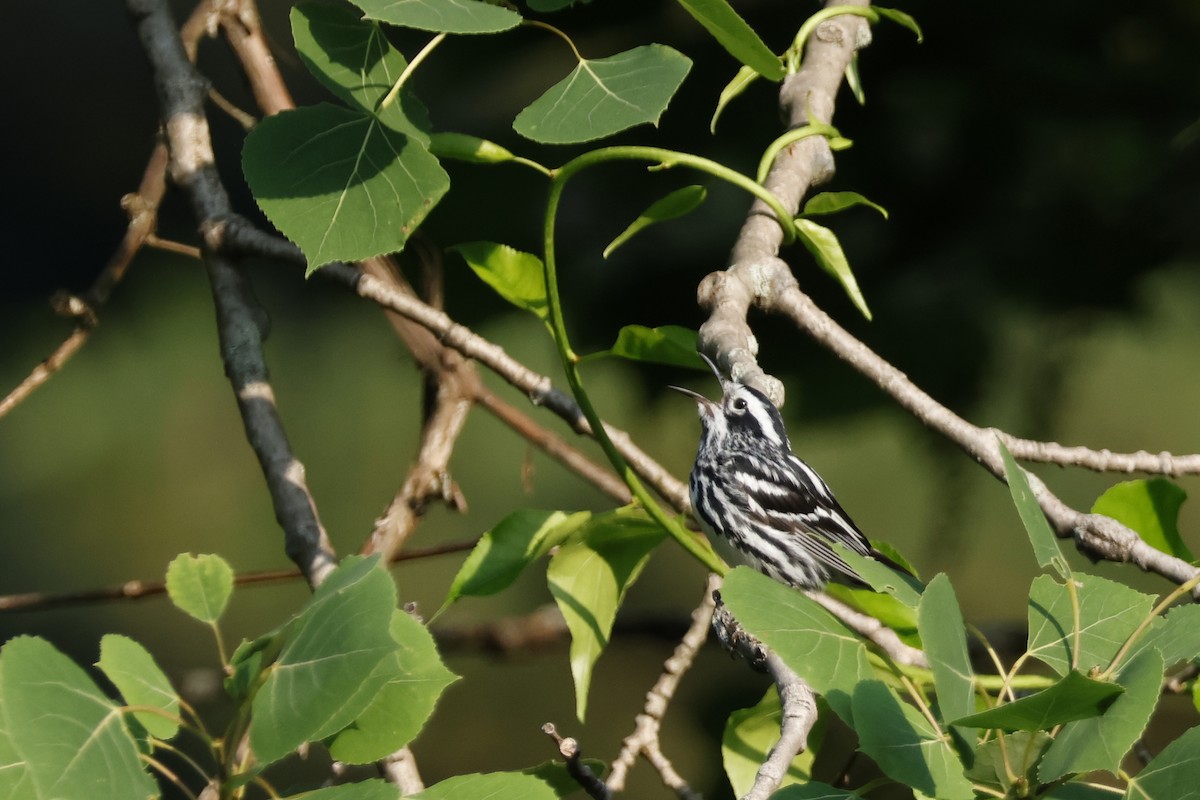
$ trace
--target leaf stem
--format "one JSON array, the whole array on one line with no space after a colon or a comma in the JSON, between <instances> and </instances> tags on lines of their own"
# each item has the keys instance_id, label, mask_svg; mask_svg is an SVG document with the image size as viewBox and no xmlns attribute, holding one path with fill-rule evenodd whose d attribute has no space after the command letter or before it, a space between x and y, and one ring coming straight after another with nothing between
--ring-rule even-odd
<instances>
[{"instance_id":1,"label":"leaf stem","mask_svg":"<svg viewBox=\"0 0 1200 800\"><path fill-rule=\"evenodd\" d=\"M811 121L808 125L790 130L778 137L765 149L760 161L756 177L758 184L764 184L771 167L782 149L795 142L813 136L820 135L828 138L839 137L840 133L833 126L817 121Z\"/></svg>"},{"instance_id":2,"label":"leaf stem","mask_svg":"<svg viewBox=\"0 0 1200 800\"><path fill-rule=\"evenodd\" d=\"M548 31L563 39L571 49L577 61L582 62L586 60L581 54L571 38L562 30L552 25L539 20L526 19L521 23L526 26L540 28Z\"/></svg>"},{"instance_id":3,"label":"leaf stem","mask_svg":"<svg viewBox=\"0 0 1200 800\"><path fill-rule=\"evenodd\" d=\"M1200 574L1179 586L1159 602L1130 635L1120 649L1114 656L1109 666L1100 677L1101 681L1111 679L1115 671L1132 646L1144 634L1146 630L1163 611L1178 599L1189 592L1200 583Z\"/></svg>"},{"instance_id":4,"label":"leaf stem","mask_svg":"<svg viewBox=\"0 0 1200 800\"><path fill-rule=\"evenodd\" d=\"M802 61L804 45L817 26L828 19L845 14L861 16L873 23L879 22L879 16L877 12L869 7L851 6L832 6L820 10L807 19L801 26L796 35L792 45L785 54L785 64L788 74L794 74L799 68Z\"/></svg>"},{"instance_id":5,"label":"leaf stem","mask_svg":"<svg viewBox=\"0 0 1200 800\"><path fill-rule=\"evenodd\" d=\"M416 68L446 37L447 33L439 33L428 42L412 59L405 67L388 93L379 104L379 111L383 110L390 106Z\"/></svg>"}]
</instances>

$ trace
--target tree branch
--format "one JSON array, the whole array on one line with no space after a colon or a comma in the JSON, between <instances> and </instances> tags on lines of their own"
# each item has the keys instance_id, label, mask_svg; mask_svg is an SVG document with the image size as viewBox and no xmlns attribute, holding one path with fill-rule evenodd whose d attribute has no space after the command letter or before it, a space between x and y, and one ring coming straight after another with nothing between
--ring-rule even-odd
<instances>
[{"instance_id":1,"label":"tree branch","mask_svg":"<svg viewBox=\"0 0 1200 800\"><path fill-rule=\"evenodd\" d=\"M265 316L240 265L217 253L206 242L205 259L217 313L218 333L226 374L233 386L249 441L259 461L271 495L275 514L285 534L285 549L312 586L318 585L337 562L305 481L303 464L294 456L278 413L262 350L267 324ZM215 168L211 140L203 105L208 86L193 67L164 0L126 0L154 75L170 155L169 170L172 180L186 192L201 228L209 221L229 217L233 211Z\"/></svg>"}]
</instances>

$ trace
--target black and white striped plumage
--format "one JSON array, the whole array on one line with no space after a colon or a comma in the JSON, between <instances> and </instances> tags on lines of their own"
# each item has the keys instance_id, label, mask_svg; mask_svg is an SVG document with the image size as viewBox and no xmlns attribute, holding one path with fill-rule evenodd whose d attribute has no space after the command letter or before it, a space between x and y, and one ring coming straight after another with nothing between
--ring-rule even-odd
<instances>
[{"instance_id":1,"label":"black and white striped plumage","mask_svg":"<svg viewBox=\"0 0 1200 800\"><path fill-rule=\"evenodd\" d=\"M835 498L824 480L802 460L793 454L780 412L764 394L749 386L725 380L709 360L724 390L720 404L688 389L671 387L695 399L702 427L697 457L689 480L691 501L696 517L715 548L728 562L748 565L785 584L804 589L821 588L828 580L862 586L861 578L829 546L834 541L862 555L890 562L876 551Z\"/></svg>"}]
</instances>

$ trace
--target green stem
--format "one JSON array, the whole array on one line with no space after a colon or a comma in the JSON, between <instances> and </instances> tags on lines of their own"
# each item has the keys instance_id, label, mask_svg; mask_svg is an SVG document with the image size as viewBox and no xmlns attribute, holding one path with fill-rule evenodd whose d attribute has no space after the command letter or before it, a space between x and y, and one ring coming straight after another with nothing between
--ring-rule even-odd
<instances>
[{"instance_id":1,"label":"green stem","mask_svg":"<svg viewBox=\"0 0 1200 800\"><path fill-rule=\"evenodd\" d=\"M612 465L650 516L657 522L689 553L713 572L724 574L728 569L704 542L663 510L650 494L612 442L586 392L578 367L579 357L570 346L558 288L554 233L558 209L567 181L577 173L591 166L615 160L647 161L664 168L680 165L706 172L742 188L765 202L775 213L789 241L796 236L790 213L775 196L742 174L702 157L657 148L633 146L615 146L595 150L577 157L559 169L552 179L544 225L544 245L545 275L550 324L569 387L591 427L595 437Z\"/></svg>"},{"instance_id":2,"label":"green stem","mask_svg":"<svg viewBox=\"0 0 1200 800\"><path fill-rule=\"evenodd\" d=\"M759 184L764 184L771 167L782 149L795 142L811 136L821 135L829 138L841 136L837 130L829 125L818 123L812 123L808 125L787 131L772 142L765 150L760 161L756 177Z\"/></svg>"},{"instance_id":3,"label":"green stem","mask_svg":"<svg viewBox=\"0 0 1200 800\"><path fill-rule=\"evenodd\" d=\"M795 74L802 62L803 49L806 42L818 25L831 18L845 14L861 16L873 23L878 22L879 18L878 13L869 7L855 6L835 6L825 8L815 13L804 22L795 37L793 44L786 53L786 67L789 74Z\"/></svg>"},{"instance_id":4,"label":"green stem","mask_svg":"<svg viewBox=\"0 0 1200 800\"><path fill-rule=\"evenodd\" d=\"M1101 676L1100 680L1110 680L1117 668L1130 649L1145 632L1146 630L1161 613L1178 599L1188 593L1200 583L1200 574L1179 586L1156 605L1127 639L1113 658L1109 666Z\"/></svg>"},{"instance_id":5,"label":"green stem","mask_svg":"<svg viewBox=\"0 0 1200 800\"><path fill-rule=\"evenodd\" d=\"M1075 580L1072 572L1068 571L1066 583L1066 587L1071 604L1073 617L1071 670L1077 670L1079 661L1081 641L1081 609Z\"/></svg>"},{"instance_id":6,"label":"green stem","mask_svg":"<svg viewBox=\"0 0 1200 800\"><path fill-rule=\"evenodd\" d=\"M446 33L439 33L428 42L406 66L388 93L383 99L378 107L381 112L391 104L416 68L446 37Z\"/></svg>"}]
</instances>

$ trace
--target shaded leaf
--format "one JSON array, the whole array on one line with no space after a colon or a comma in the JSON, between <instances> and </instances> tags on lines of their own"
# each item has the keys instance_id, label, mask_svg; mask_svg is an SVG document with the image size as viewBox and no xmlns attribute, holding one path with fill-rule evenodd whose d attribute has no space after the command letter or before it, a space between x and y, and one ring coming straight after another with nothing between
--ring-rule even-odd
<instances>
[{"instance_id":1,"label":"shaded leaf","mask_svg":"<svg viewBox=\"0 0 1200 800\"><path fill-rule=\"evenodd\" d=\"M858 637L809 597L747 567L736 567L726 575L721 592L723 602L746 631L773 649L780 658L818 693L824 696L836 713L849 724L853 723L851 700L855 685L873 675L864 645Z\"/></svg>"},{"instance_id":2,"label":"shaded leaf","mask_svg":"<svg viewBox=\"0 0 1200 800\"><path fill-rule=\"evenodd\" d=\"M175 606L201 622L210 623L217 621L225 609L233 587L233 570L220 556L210 554L195 556L188 554L181 554L174 559L168 567L166 575L166 587L168 595Z\"/></svg>"},{"instance_id":3,"label":"shaded leaf","mask_svg":"<svg viewBox=\"0 0 1200 800\"><path fill-rule=\"evenodd\" d=\"M81 668L43 639L19 635L0 648L0 797L39 800L80 797L157 798L157 783L144 771L135 740L126 724L126 718Z\"/></svg>"},{"instance_id":4,"label":"shaded leaf","mask_svg":"<svg viewBox=\"0 0 1200 800\"><path fill-rule=\"evenodd\" d=\"M548 319L548 304L546 294L545 272L543 263L537 256L517 250L509 246L490 242L479 241L452 246L449 250L460 254L475 273L505 299L519 308L533 313L544 321Z\"/></svg>"},{"instance_id":5,"label":"shaded leaf","mask_svg":"<svg viewBox=\"0 0 1200 800\"><path fill-rule=\"evenodd\" d=\"M1091 512L1108 516L1135 530L1148 544L1163 552L1190 562L1196 561L1194 555L1182 540L1177 525L1179 511L1187 496L1186 491L1170 481L1160 478L1128 481L1111 486L1093 505Z\"/></svg>"},{"instance_id":6,"label":"shaded leaf","mask_svg":"<svg viewBox=\"0 0 1200 800\"><path fill-rule=\"evenodd\" d=\"M127 637L115 634L107 634L101 640L99 660L96 665L116 687L128 706L139 706L160 709L164 714L142 711L134 712L134 717L151 735L164 740L172 738L179 730L179 723L169 717L179 717L179 699L168 679L149 652L142 645Z\"/></svg>"},{"instance_id":7,"label":"shaded leaf","mask_svg":"<svg viewBox=\"0 0 1200 800\"><path fill-rule=\"evenodd\" d=\"M302 250L308 261L307 275L330 261L355 261L402 249L409 236L448 189L449 177L411 128L405 132L363 111L324 104L285 111L262 120L247 136L243 151L243 172L259 206L273 224Z\"/></svg>"},{"instance_id":8,"label":"shaded leaf","mask_svg":"<svg viewBox=\"0 0 1200 800\"><path fill-rule=\"evenodd\" d=\"M734 57L763 76L774 81L780 81L785 75L781 60L767 46L758 35L737 13L726 0L679 0L680 4Z\"/></svg>"},{"instance_id":9,"label":"shaded leaf","mask_svg":"<svg viewBox=\"0 0 1200 800\"><path fill-rule=\"evenodd\" d=\"M918 43L923 42L923 33L918 24L912 16L896 9L877 6L872 6L873 10L880 16L904 27L913 32L917 39Z\"/></svg>"},{"instance_id":10,"label":"shaded leaf","mask_svg":"<svg viewBox=\"0 0 1200 800\"><path fill-rule=\"evenodd\" d=\"M590 354L586 358L614 356L637 361L687 367L703 370L708 369L698 354L698 337L696 332L688 328L670 325L653 328L637 325L629 325L621 329L613 346L608 350Z\"/></svg>"},{"instance_id":11,"label":"shaded leaf","mask_svg":"<svg viewBox=\"0 0 1200 800\"><path fill-rule=\"evenodd\" d=\"M512 125L516 132L534 141L561 144L583 142L605 137L642 123L656 124L690 68L692 60L665 45L652 44L638 47L606 58L582 60L569 75L520 112Z\"/></svg>"},{"instance_id":12,"label":"shaded leaf","mask_svg":"<svg viewBox=\"0 0 1200 800\"><path fill-rule=\"evenodd\" d=\"M379 760L405 746L415 738L432 714L437 701L445 689L459 678L442 663L434 641L427 628L411 615L400 610L394 610L389 628L392 637L399 646L393 655L383 659L376 671L384 674L385 682L367 708L352 725L337 734L330 745L330 753L337 760L349 763L360 764Z\"/></svg>"},{"instance_id":13,"label":"shaded leaf","mask_svg":"<svg viewBox=\"0 0 1200 800\"><path fill-rule=\"evenodd\" d=\"M574 794L580 791L579 785L569 772L565 763L560 761L549 761L521 770L522 774L535 777L549 786L559 798ZM582 758L582 763L590 769L597 776L603 776L605 769L605 764L598 759Z\"/></svg>"},{"instance_id":14,"label":"shaded leaf","mask_svg":"<svg viewBox=\"0 0 1200 800\"><path fill-rule=\"evenodd\" d=\"M915 708L901 701L893 689L877 680L865 680L856 687L853 694L853 714L861 751L870 756L887 775L929 796L951 800L969 800L975 796L971 784L963 775L963 765L946 738Z\"/></svg>"},{"instance_id":15,"label":"shaded leaf","mask_svg":"<svg viewBox=\"0 0 1200 800\"><path fill-rule=\"evenodd\" d=\"M732 712L725 724L721 748L724 769L736 797L743 797L752 787L759 767L766 761L771 749L779 741L782 710L777 690L772 686L755 706ZM823 734L822 718L818 717L817 725L809 733L805 749L793 759L779 784L780 788L809 780L814 759Z\"/></svg>"},{"instance_id":16,"label":"shaded leaf","mask_svg":"<svg viewBox=\"0 0 1200 800\"><path fill-rule=\"evenodd\" d=\"M1065 579L1070 580L1071 572L1059 547L1057 538L1032 492L1025 474L1013 458L1005 445L997 438L997 443L1005 466L1006 478L1012 498L1032 544L1035 557L1040 567L1052 566Z\"/></svg>"},{"instance_id":17,"label":"shaded leaf","mask_svg":"<svg viewBox=\"0 0 1200 800\"><path fill-rule=\"evenodd\" d=\"M974 782L1006 793L1011 785L1008 768L1018 777L1024 777L1027 785L1037 785L1036 767L1042 755L1053 740L1046 732L1015 731L987 741L976 749L971 767L966 770L966 777Z\"/></svg>"},{"instance_id":18,"label":"shaded leaf","mask_svg":"<svg viewBox=\"0 0 1200 800\"><path fill-rule=\"evenodd\" d=\"M1046 753L1039 768L1039 779L1044 784L1067 774L1103 770L1116 774L1122 760L1145 730L1158 700L1163 672L1163 659L1156 650L1150 648L1124 666L1116 680L1126 691L1114 700L1102 716L1076 721L1063 727Z\"/></svg>"},{"instance_id":19,"label":"shaded leaf","mask_svg":"<svg viewBox=\"0 0 1200 800\"><path fill-rule=\"evenodd\" d=\"M663 529L638 510L621 509L616 511L593 516L554 555L546 572L549 588L564 617L571 635L570 661L576 692L576 712L580 722L584 720L593 666L608 642L615 616L627 590L638 577L650 554L666 535Z\"/></svg>"},{"instance_id":20,"label":"shaded leaf","mask_svg":"<svg viewBox=\"0 0 1200 800\"><path fill-rule=\"evenodd\" d=\"M353 783L327 787L288 796L304 800L400 800L401 796L399 788L393 784L381 779L369 779Z\"/></svg>"},{"instance_id":21,"label":"shaded leaf","mask_svg":"<svg viewBox=\"0 0 1200 800\"><path fill-rule=\"evenodd\" d=\"M806 219L795 219L795 226L800 239L822 268L839 282L856 307L868 320L872 319L871 314L836 235L833 231Z\"/></svg>"},{"instance_id":22,"label":"shaded leaf","mask_svg":"<svg viewBox=\"0 0 1200 800\"><path fill-rule=\"evenodd\" d=\"M459 775L448 778L416 794L408 796L413 800L469 800L476 798L491 800L555 800L558 796L550 785L535 775L516 772L497 772L493 773Z\"/></svg>"},{"instance_id":23,"label":"shaded leaf","mask_svg":"<svg viewBox=\"0 0 1200 800\"><path fill-rule=\"evenodd\" d=\"M846 209L858 206L864 206L875 210L887 219L889 214L885 208L856 192L843 191L841 192L823 192L814 196L806 202L803 211L803 215L821 215L837 213Z\"/></svg>"},{"instance_id":24,"label":"shaded leaf","mask_svg":"<svg viewBox=\"0 0 1200 800\"><path fill-rule=\"evenodd\" d=\"M860 795L851 791L835 788L827 784L817 781L810 781L803 784L794 784L786 787L771 795L771 800L858 800Z\"/></svg>"},{"instance_id":25,"label":"shaded leaf","mask_svg":"<svg viewBox=\"0 0 1200 800\"><path fill-rule=\"evenodd\" d=\"M1079 670L1087 671L1095 667L1106 669L1119 649L1153 608L1155 598L1118 583L1097 576L1080 574L1075 577L1080 619L1079 656L1075 663ZM1072 667L1072 658L1075 645L1073 609L1067 587L1046 574L1035 579L1030 589L1028 619L1028 648L1031 654L1061 675L1066 674Z\"/></svg>"},{"instance_id":26,"label":"shaded leaf","mask_svg":"<svg viewBox=\"0 0 1200 800\"><path fill-rule=\"evenodd\" d=\"M1200 658L1200 605L1188 604L1175 607L1166 614L1162 622L1152 627L1143 640L1131 648L1131 656L1147 646L1158 649L1162 654L1166 665L1170 666L1182 661L1190 661Z\"/></svg>"},{"instance_id":27,"label":"shaded leaf","mask_svg":"<svg viewBox=\"0 0 1200 800\"><path fill-rule=\"evenodd\" d=\"M963 619L953 587L945 574L938 574L927 586L918 608L918 621L922 642L932 670L941 719L951 720L970 714L975 708L974 676L969 659ZM956 733L973 749L977 734L972 730L957 729Z\"/></svg>"},{"instance_id":28,"label":"shaded leaf","mask_svg":"<svg viewBox=\"0 0 1200 800\"><path fill-rule=\"evenodd\" d=\"M396 651L398 646L389 629L395 607L395 587L389 574L378 566L379 558L350 557L325 579L298 617L288 624L279 657L270 667L265 681L254 697L249 741L260 762L269 765L302 744L330 736L358 718L389 677L377 670L381 662Z\"/></svg>"},{"instance_id":29,"label":"shaded leaf","mask_svg":"<svg viewBox=\"0 0 1200 800\"><path fill-rule=\"evenodd\" d=\"M1200 726L1188 730L1168 745L1137 775L1131 779L1125 795L1125 800L1191 800L1197 796L1197 788L1200 784Z\"/></svg>"},{"instance_id":30,"label":"shaded leaf","mask_svg":"<svg viewBox=\"0 0 1200 800\"><path fill-rule=\"evenodd\" d=\"M1077 671L1073 671L1047 689L1009 703L951 721L954 725L1007 730L1045 730L1064 723L1101 715L1124 690L1119 684L1094 680Z\"/></svg>"},{"instance_id":31,"label":"shaded leaf","mask_svg":"<svg viewBox=\"0 0 1200 800\"><path fill-rule=\"evenodd\" d=\"M908 608L916 609L921 601L921 594L924 588L918 579L892 569L883 563L872 558L865 557L839 543L834 543L834 548L838 555L875 591L891 596Z\"/></svg>"},{"instance_id":32,"label":"shaded leaf","mask_svg":"<svg viewBox=\"0 0 1200 800\"><path fill-rule=\"evenodd\" d=\"M438 132L430 135L430 151L435 157L480 164L506 163L517 159L508 149L489 140L466 134L454 132Z\"/></svg>"},{"instance_id":33,"label":"shaded leaf","mask_svg":"<svg viewBox=\"0 0 1200 800\"><path fill-rule=\"evenodd\" d=\"M706 198L707 192L703 186L691 185L676 190L653 203L603 250L603 257L607 259L609 255L639 232L657 223L681 217L689 213L702 204Z\"/></svg>"},{"instance_id":34,"label":"shaded leaf","mask_svg":"<svg viewBox=\"0 0 1200 800\"><path fill-rule=\"evenodd\" d=\"M739 96L759 77L759 73L750 66L742 66L721 92L710 123L710 133L714 133L719 118L726 106L734 99Z\"/></svg>"},{"instance_id":35,"label":"shaded leaf","mask_svg":"<svg viewBox=\"0 0 1200 800\"><path fill-rule=\"evenodd\" d=\"M522 22L521 16L511 8L473 0L354 0L355 5L362 9L367 17L391 24L436 32L463 34L493 33L511 29Z\"/></svg>"}]
</instances>

